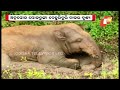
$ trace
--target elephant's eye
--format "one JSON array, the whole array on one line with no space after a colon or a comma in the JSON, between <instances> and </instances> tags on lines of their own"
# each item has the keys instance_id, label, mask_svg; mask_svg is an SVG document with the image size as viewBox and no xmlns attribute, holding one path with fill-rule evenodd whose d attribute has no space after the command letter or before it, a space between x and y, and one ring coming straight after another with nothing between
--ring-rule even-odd
<instances>
[{"instance_id":1,"label":"elephant's eye","mask_svg":"<svg viewBox=\"0 0 120 90\"><path fill-rule=\"evenodd\" d=\"M75 41L80 42L83 40L80 38Z\"/></svg>"}]
</instances>

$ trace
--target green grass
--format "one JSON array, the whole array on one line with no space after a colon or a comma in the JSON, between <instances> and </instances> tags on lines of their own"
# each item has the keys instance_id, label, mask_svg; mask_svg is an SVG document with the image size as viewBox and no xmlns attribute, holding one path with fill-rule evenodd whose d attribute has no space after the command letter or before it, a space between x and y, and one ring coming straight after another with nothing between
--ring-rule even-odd
<instances>
[{"instance_id":1,"label":"green grass","mask_svg":"<svg viewBox=\"0 0 120 90\"><path fill-rule=\"evenodd\" d=\"M2 22L2 26L3 28L8 27L22 25L34 25L38 26L45 25L51 25L69 23L75 23L79 25L85 25L86 27L86 31L90 33L90 35L94 38L96 42L102 50L108 54L114 54L114 55L118 54L118 41L119 35L118 37L119 32L118 29L119 25L119 21L118 20L119 16L118 11L2 11L2 16L1 14ZM44 22L46 21L27 21L25 22L21 21L11 22L5 21L5 14L7 13L15 15L45 15L43 14L50 15L56 15L54 14L61 15L65 15L63 14L70 15L86 15L96 14L97 18L96 21L92 22L94 21L62 21L58 23L50 21ZM115 68L111 71L109 71L104 68L104 63L103 66L103 71L102 71L100 76L96 77L97 78L118 78L118 65L117 67L118 62L118 58L116 59L112 59L114 60L110 61L115 63L113 64ZM46 76L46 74L43 74L43 71L38 72L33 70L34 71L29 70L27 74L26 74L28 78L31 78L32 73L36 79L36 77L43 78L52 78L50 75ZM105 16L112 16L113 18L112 22L108 25L105 27L101 27L100 24L100 20ZM86 73L85 76L89 76L89 78L93 78L95 76L91 73ZM18 76L21 78L23 78L21 74L19 72ZM61 75L58 75L58 77L59 79ZM71 77L65 76L69 78ZM12 77L12 75L9 76Z\"/></svg>"}]
</instances>

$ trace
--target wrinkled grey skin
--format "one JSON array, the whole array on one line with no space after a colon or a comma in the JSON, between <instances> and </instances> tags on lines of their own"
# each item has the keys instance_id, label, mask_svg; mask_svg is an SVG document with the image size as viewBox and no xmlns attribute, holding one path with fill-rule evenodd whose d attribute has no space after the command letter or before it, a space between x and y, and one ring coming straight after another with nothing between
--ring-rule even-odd
<instances>
[{"instance_id":1,"label":"wrinkled grey skin","mask_svg":"<svg viewBox=\"0 0 120 90\"><path fill-rule=\"evenodd\" d=\"M88 61L87 63L85 62L89 60L88 59L84 60L80 60L83 58L81 56L76 58L66 58L65 55L69 55L73 53L87 52L85 53L87 53L98 62L101 62L101 56L100 51L94 40L92 38L88 33L84 31L82 27L72 23L69 24L57 25L37 26L25 25L10 27L2 29L2 68L4 68L14 61L21 61L22 59L20 58L25 57L29 60L36 61L42 64L52 64L57 65L63 67L72 68L77 68L81 65L79 64L88 64ZM95 66L98 66L102 63L99 64Z\"/></svg>"}]
</instances>

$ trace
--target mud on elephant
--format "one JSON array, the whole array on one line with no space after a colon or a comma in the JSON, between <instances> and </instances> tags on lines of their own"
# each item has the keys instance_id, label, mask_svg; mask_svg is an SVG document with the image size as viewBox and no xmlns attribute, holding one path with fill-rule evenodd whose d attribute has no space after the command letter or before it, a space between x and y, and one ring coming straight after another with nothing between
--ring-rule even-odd
<instances>
[{"instance_id":1,"label":"mud on elephant","mask_svg":"<svg viewBox=\"0 0 120 90\"><path fill-rule=\"evenodd\" d=\"M78 68L81 66L88 64L93 64L97 67L101 65L102 61L100 51L97 45L90 35L85 31L83 30L82 26L81 26L71 23L67 24L57 25L37 26L25 25L11 27L5 28L2 29L2 68L4 68L10 64L12 64L13 61L21 61L21 57L26 57L28 61L29 60L36 61L42 64L53 64L58 66L70 68L75 69L73 68ZM76 53L79 55L74 55L72 54ZM67 55L70 56L68 59Z\"/></svg>"}]
</instances>

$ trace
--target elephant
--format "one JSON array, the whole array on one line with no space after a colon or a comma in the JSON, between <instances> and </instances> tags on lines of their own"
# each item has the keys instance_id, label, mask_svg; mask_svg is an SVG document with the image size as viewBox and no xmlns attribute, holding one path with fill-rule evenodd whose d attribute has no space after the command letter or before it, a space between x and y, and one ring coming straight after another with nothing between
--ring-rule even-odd
<instances>
[{"instance_id":1,"label":"elephant","mask_svg":"<svg viewBox=\"0 0 120 90\"><path fill-rule=\"evenodd\" d=\"M33 61L37 62L41 64L51 64L63 67L74 69L80 68L80 66L82 66L86 64L92 63L97 67L101 65L102 61L101 54L99 48L96 43L94 39L92 38L88 32L86 32L82 26L72 23L67 23L69 24L52 25L38 26L26 25L22 25L4 28L2 30L2 68L9 67L9 63L10 64L13 62L17 62L22 61L21 57L26 57L24 58L28 61ZM74 54L73 56L71 55L75 53L79 54L77 56L77 58ZM68 58L67 55L72 57L70 57ZM91 58L92 58L92 60L88 60ZM97 62L98 63L93 63L93 62Z\"/></svg>"}]
</instances>

